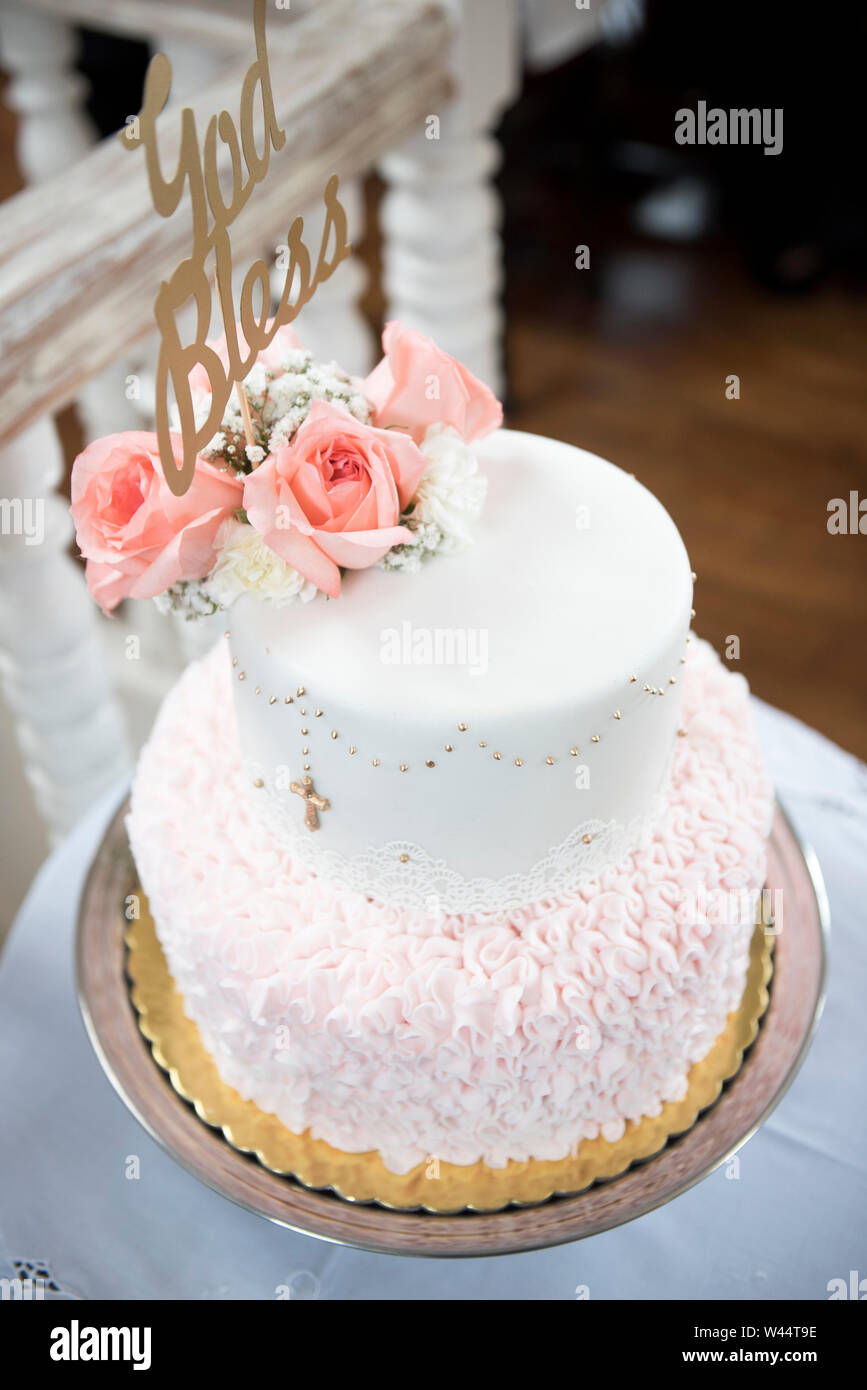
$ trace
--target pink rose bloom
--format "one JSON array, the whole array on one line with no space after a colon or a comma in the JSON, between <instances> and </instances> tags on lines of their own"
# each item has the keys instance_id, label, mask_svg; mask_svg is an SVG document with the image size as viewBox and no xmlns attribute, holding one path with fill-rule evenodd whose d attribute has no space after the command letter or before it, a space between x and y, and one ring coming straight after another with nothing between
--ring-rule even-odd
<instances>
[{"instance_id":1,"label":"pink rose bloom","mask_svg":"<svg viewBox=\"0 0 867 1390\"><path fill-rule=\"evenodd\" d=\"M373 406L373 421L375 425L398 427L408 430L417 443L421 443L428 427L436 422L452 426L466 442L487 435L502 423L502 406L491 391L459 362L437 347L433 340L392 320L385 327L382 340L385 357L364 381L363 392Z\"/></svg>"},{"instance_id":2,"label":"pink rose bloom","mask_svg":"<svg viewBox=\"0 0 867 1390\"><path fill-rule=\"evenodd\" d=\"M339 405L316 400L289 445L272 454L245 480L244 505L250 523L260 532L267 545L321 590L336 598L340 591L340 568L361 569L374 565L393 546L411 539L410 530L398 524L401 511L409 502L427 465L424 457L409 435L363 425Z\"/></svg>"},{"instance_id":3,"label":"pink rose bloom","mask_svg":"<svg viewBox=\"0 0 867 1390\"><path fill-rule=\"evenodd\" d=\"M285 324L278 329L271 343L257 355L256 361L272 369L281 368L289 350L303 349L303 345L290 324ZM189 374L190 388L194 396L211 395L212 385L205 366L197 363ZM208 340L206 345L216 353L225 371L228 372L228 355L226 335L224 332L218 339ZM241 324L237 322L236 326L241 356L246 357L250 352ZM270 330L273 318L266 321L266 330Z\"/></svg>"},{"instance_id":4,"label":"pink rose bloom","mask_svg":"<svg viewBox=\"0 0 867 1390\"><path fill-rule=\"evenodd\" d=\"M90 444L74 461L71 483L71 507L79 548L87 560L87 581L91 594L107 614L125 597L152 598L180 581L205 578L217 560L216 535L221 525L241 504L243 483L199 458L191 486L182 497L175 497L163 476L156 434L144 432L126 432L105 437ZM176 459L181 460L181 436L171 436Z\"/></svg>"}]
</instances>

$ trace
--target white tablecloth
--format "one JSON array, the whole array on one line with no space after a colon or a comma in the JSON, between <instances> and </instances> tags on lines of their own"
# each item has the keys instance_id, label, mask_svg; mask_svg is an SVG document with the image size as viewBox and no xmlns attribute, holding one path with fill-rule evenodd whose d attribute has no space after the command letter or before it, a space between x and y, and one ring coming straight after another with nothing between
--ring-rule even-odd
<instances>
[{"instance_id":1,"label":"white tablecloth","mask_svg":"<svg viewBox=\"0 0 867 1390\"><path fill-rule=\"evenodd\" d=\"M867 767L786 715L757 704L767 757L782 799L821 860L832 906L832 964L826 1014L802 1071L774 1115L741 1152L738 1178L721 1169L666 1207L615 1231L551 1251L467 1261L409 1260L336 1247L287 1231L233 1205L189 1176L144 1133L112 1090L88 1042L77 1008L73 969L74 926L80 885L104 827L123 789L97 807L43 866L17 919L0 964L0 1276L19 1259L47 1265L61 1290L90 1298L220 1299L292 1297L339 1299L574 1299L577 1286L589 1286L590 1298L826 1298L829 1280L867 1274L867 1007ZM129 1156L140 1158L139 1179L126 1177Z\"/></svg>"}]
</instances>

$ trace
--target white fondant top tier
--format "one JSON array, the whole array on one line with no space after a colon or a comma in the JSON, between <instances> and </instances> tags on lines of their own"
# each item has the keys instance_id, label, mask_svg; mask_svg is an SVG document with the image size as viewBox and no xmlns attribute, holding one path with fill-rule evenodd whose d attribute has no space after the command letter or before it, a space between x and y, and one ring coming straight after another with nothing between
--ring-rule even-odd
<instances>
[{"instance_id":1,"label":"white fondant top tier","mask_svg":"<svg viewBox=\"0 0 867 1390\"><path fill-rule=\"evenodd\" d=\"M502 900L503 907L576 882L631 849L648 822L663 784L679 722L679 677L693 599L689 561L677 529L659 502L635 479L594 455L546 438L501 430L477 447L489 491L470 551L434 559L413 575L373 569L346 573L340 598L275 608L248 598L230 613L234 684L243 752L267 815L279 815L301 854L360 889L410 905L435 899L442 911L465 910ZM315 834L304 826L305 804L291 785L307 772L329 805ZM498 880L500 888L466 884L476 879Z\"/></svg>"}]
</instances>

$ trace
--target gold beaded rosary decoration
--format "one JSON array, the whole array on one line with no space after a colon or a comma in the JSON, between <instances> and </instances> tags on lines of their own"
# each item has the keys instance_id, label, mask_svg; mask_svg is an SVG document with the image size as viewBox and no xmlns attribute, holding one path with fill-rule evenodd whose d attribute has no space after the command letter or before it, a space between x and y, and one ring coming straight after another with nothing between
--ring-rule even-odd
<instances>
[{"instance_id":1,"label":"gold beaded rosary decoration","mask_svg":"<svg viewBox=\"0 0 867 1390\"><path fill-rule=\"evenodd\" d=\"M510 757L501 750L494 750L491 755L496 762L510 761L514 767L521 769L528 764L524 757ZM652 696L665 696L666 687L643 682L641 686L643 692ZM306 687L299 684L294 695L283 696L283 705L290 705L307 694ZM616 723L622 723L626 717L620 707L611 711L610 718ZM549 767L555 766L558 759L549 752L544 758L544 764ZM462 720L456 723L457 732L464 733L469 730L469 722ZM597 732L590 736L591 745L599 745L603 738L603 733ZM433 758L423 758L424 768L432 770L438 766ZM396 764L403 775L411 770L409 762L401 761ZM580 757L580 746L576 744L567 749L572 758ZM630 685L639 683L639 675L633 672L625 678ZM355 743L345 745L350 756L356 755L360 751ZM486 750L490 747L486 738L476 740L479 749ZM449 742L442 745L445 752L450 754L455 751L455 745ZM337 741L341 736L337 729L331 729L330 734L331 741ZM314 718L323 718L325 711L318 706L313 712ZM272 695L267 699L270 706L279 705L279 697ZM676 675L668 675L668 687L678 684ZM238 680L243 682L248 678L244 670L236 672ZM369 764L374 767L381 766L381 758L373 757ZM318 817L314 826L308 817L305 822L311 830L319 827ZM309 726L303 725L300 733L306 738L310 732ZM298 706L298 712L303 717L307 716L307 708ZM253 695L261 695L261 686L255 685ZM238 666L238 657L232 659L233 669ZM304 763L305 774L310 770L310 763ZM309 747L304 747L303 752L306 758L309 754ZM678 729L678 733L682 738L686 731ZM302 784L292 784L293 791ZM685 663L685 657L680 657L681 664Z\"/></svg>"}]
</instances>

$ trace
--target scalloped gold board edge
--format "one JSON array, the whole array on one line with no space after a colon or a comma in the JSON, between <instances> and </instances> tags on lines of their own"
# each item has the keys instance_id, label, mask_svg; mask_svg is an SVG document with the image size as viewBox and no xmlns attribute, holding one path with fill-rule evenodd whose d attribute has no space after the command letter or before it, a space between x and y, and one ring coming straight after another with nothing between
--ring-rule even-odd
<instances>
[{"instance_id":1,"label":"scalloped gold board edge","mask_svg":"<svg viewBox=\"0 0 867 1390\"><path fill-rule=\"evenodd\" d=\"M389 1171L377 1152L348 1154L307 1133L297 1135L225 1083L200 1038L196 1024L185 1014L183 998L174 986L144 894L139 891L141 917L124 924L132 1002L156 1063L165 1071L178 1094L193 1105L201 1120L221 1130L227 1142L238 1151L255 1155L265 1168L315 1189L330 1189L351 1202L376 1202L386 1207L444 1213L499 1210L511 1204L537 1204L553 1196L579 1193L598 1180L615 1178L637 1162L657 1154L671 1138L688 1131L740 1068L745 1051L755 1039L769 999L768 987L772 972L774 935L759 924L753 934L746 984L740 1007L729 1015L726 1026L706 1056L692 1067L683 1099L665 1104L658 1116L628 1123L623 1137L613 1143L600 1138L580 1142L574 1155L558 1161L511 1162L498 1170L479 1163L463 1166L428 1159L403 1176Z\"/></svg>"}]
</instances>

